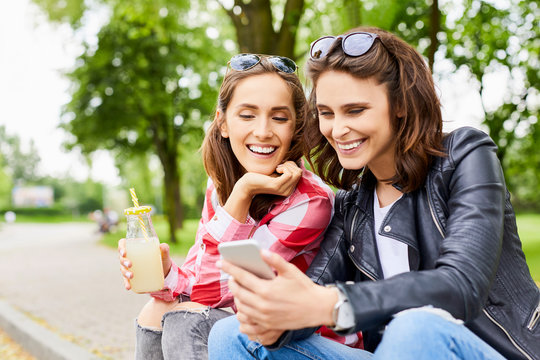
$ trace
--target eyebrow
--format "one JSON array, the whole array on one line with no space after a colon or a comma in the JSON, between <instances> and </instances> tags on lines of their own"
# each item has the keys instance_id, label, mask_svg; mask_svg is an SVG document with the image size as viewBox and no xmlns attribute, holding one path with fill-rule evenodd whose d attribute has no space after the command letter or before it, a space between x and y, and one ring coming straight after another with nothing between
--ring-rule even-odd
<instances>
[{"instance_id":1,"label":"eyebrow","mask_svg":"<svg viewBox=\"0 0 540 360\"><path fill-rule=\"evenodd\" d=\"M260 108L256 105L247 103L243 103L236 106L238 108L243 108L258 109ZM283 110L291 112L291 109L287 106L276 106L271 108L272 111L283 111Z\"/></svg>"},{"instance_id":2,"label":"eyebrow","mask_svg":"<svg viewBox=\"0 0 540 360\"><path fill-rule=\"evenodd\" d=\"M356 103L349 103L341 105L340 108L344 108L344 109L356 107L369 107L371 103L367 102L358 102ZM315 105L319 108L330 108L330 106L323 104L320 103Z\"/></svg>"}]
</instances>

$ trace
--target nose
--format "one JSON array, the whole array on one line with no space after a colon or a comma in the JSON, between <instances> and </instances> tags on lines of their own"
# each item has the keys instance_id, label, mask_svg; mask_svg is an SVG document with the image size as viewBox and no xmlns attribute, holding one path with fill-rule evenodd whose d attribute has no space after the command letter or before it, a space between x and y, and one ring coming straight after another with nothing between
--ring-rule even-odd
<instances>
[{"instance_id":1,"label":"nose","mask_svg":"<svg viewBox=\"0 0 540 360\"><path fill-rule=\"evenodd\" d=\"M262 139L269 138L273 136L272 125L270 119L265 117L261 117L257 119L253 132L253 135L258 138Z\"/></svg>"},{"instance_id":2,"label":"nose","mask_svg":"<svg viewBox=\"0 0 540 360\"><path fill-rule=\"evenodd\" d=\"M337 116L335 117L333 124L332 133L332 137L335 139L339 139L346 135L350 130L348 126L348 124L346 120Z\"/></svg>"}]
</instances>

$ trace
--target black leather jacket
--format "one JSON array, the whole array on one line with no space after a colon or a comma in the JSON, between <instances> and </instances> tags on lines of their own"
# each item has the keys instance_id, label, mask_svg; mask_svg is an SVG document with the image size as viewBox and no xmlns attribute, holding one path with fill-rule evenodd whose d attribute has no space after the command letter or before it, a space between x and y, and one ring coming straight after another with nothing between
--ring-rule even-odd
<instances>
[{"instance_id":1,"label":"black leather jacket","mask_svg":"<svg viewBox=\"0 0 540 360\"><path fill-rule=\"evenodd\" d=\"M461 128L446 136L443 142L449 156L435 159L423 187L413 192L404 194L391 209L377 231L408 245L411 271L380 281L382 277L374 233L373 202L374 177L370 174L364 177L360 185L348 192L340 191L337 196L334 217L327 231L320 250L306 274L319 284L337 283L354 308L356 327L349 332L363 330L365 349L373 351L378 344L384 327L396 313L402 310L429 305L447 310L456 318L464 320L467 327L509 359L540 359L540 292L530 275L517 233L515 217L493 141L482 132L471 128ZM280 347L291 340L308 337L316 329L305 329L286 332L271 348Z\"/></svg>"}]
</instances>

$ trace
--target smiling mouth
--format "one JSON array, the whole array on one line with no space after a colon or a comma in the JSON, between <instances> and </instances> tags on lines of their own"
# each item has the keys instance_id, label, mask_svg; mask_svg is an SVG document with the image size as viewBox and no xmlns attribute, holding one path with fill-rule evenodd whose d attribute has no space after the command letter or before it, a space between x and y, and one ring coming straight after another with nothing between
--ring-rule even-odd
<instances>
[{"instance_id":1,"label":"smiling mouth","mask_svg":"<svg viewBox=\"0 0 540 360\"><path fill-rule=\"evenodd\" d=\"M267 155L273 153L278 148L274 146L264 146L266 147L259 146L249 145L247 146L250 151L254 153L259 154Z\"/></svg>"},{"instance_id":2,"label":"smiling mouth","mask_svg":"<svg viewBox=\"0 0 540 360\"><path fill-rule=\"evenodd\" d=\"M337 143L338 148L342 150L350 150L355 148L361 145L365 140L359 140L357 141L353 141L355 142L345 144Z\"/></svg>"}]
</instances>

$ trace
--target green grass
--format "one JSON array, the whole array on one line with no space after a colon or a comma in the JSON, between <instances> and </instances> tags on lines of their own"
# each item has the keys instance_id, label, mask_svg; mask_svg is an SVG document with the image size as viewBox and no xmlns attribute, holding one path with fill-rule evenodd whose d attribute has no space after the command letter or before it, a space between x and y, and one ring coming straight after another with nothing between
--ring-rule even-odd
<instances>
[{"instance_id":1,"label":"green grass","mask_svg":"<svg viewBox=\"0 0 540 360\"><path fill-rule=\"evenodd\" d=\"M533 279L538 283L540 283L540 214L519 214L517 217L518 232L520 236L523 245L523 249L525 253L527 262L529 266Z\"/></svg>"},{"instance_id":2,"label":"green grass","mask_svg":"<svg viewBox=\"0 0 540 360\"><path fill-rule=\"evenodd\" d=\"M183 228L176 231L177 244L171 244L170 239L168 225L164 218L160 216L154 216L152 219L154 227L160 241L168 243L171 249L171 253L176 255L185 256L190 248L194 243L199 219L188 219L184 221ZM126 236L126 226L125 222L122 222L115 231L104 235L101 241L105 245L116 248L118 243L118 240Z\"/></svg>"}]
</instances>

